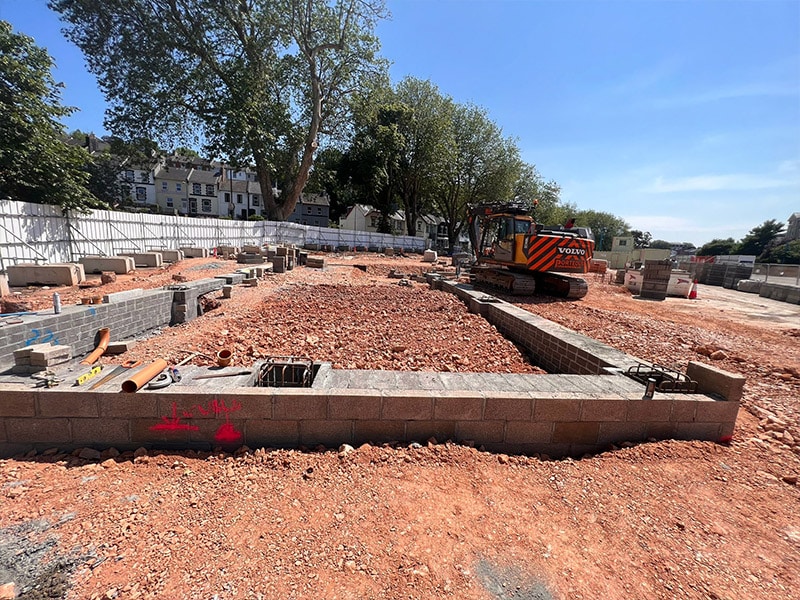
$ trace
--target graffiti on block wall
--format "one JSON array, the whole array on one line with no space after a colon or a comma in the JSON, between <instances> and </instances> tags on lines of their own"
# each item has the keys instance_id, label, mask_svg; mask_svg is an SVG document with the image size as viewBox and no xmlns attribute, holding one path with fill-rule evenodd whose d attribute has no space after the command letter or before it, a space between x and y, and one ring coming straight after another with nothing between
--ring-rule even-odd
<instances>
[{"instance_id":1,"label":"graffiti on block wall","mask_svg":"<svg viewBox=\"0 0 800 600\"><path fill-rule=\"evenodd\" d=\"M160 422L150 427L150 431L200 431L198 426L183 422L183 419L194 419L193 409L203 416L225 416L225 422L218 427L214 435L213 440L218 443L225 444L239 443L243 437L242 432L238 430L230 420L230 414L241 410L241 403L235 400L228 406L224 400L213 399L210 403L204 406L197 404L190 410L181 410L179 415L176 401L172 403L171 416L162 416Z\"/></svg>"},{"instance_id":2,"label":"graffiti on block wall","mask_svg":"<svg viewBox=\"0 0 800 600\"><path fill-rule=\"evenodd\" d=\"M35 344L53 343L55 345L59 345L59 340L51 330L47 328L43 331L37 328L31 328L31 337L25 340L25 346L29 346Z\"/></svg>"}]
</instances>

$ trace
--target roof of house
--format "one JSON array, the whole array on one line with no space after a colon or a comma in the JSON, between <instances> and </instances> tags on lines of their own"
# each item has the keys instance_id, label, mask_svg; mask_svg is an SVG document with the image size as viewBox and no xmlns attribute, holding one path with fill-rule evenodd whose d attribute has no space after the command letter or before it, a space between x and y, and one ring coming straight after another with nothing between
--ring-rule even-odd
<instances>
[{"instance_id":1,"label":"roof of house","mask_svg":"<svg viewBox=\"0 0 800 600\"><path fill-rule=\"evenodd\" d=\"M189 170L173 167L167 167L164 165L158 165L155 170L154 177L158 179L163 179L182 182L187 181L190 172Z\"/></svg>"},{"instance_id":2,"label":"roof of house","mask_svg":"<svg viewBox=\"0 0 800 600\"><path fill-rule=\"evenodd\" d=\"M190 182L197 183L201 183L212 184L217 182L218 178L214 172L195 169L192 169L189 174L188 178Z\"/></svg>"},{"instance_id":3,"label":"roof of house","mask_svg":"<svg viewBox=\"0 0 800 600\"><path fill-rule=\"evenodd\" d=\"M298 201L299 204L313 205L324 206L330 206L330 200L327 195L323 194L302 193Z\"/></svg>"}]
</instances>

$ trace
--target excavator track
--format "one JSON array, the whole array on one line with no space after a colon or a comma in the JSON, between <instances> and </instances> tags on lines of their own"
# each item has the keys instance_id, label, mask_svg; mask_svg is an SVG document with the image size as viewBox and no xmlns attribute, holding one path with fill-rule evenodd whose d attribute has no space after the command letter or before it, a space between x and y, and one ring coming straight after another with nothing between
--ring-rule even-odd
<instances>
[{"instance_id":1,"label":"excavator track","mask_svg":"<svg viewBox=\"0 0 800 600\"><path fill-rule=\"evenodd\" d=\"M581 299L588 293L588 285L584 279L553 273L521 273L502 268L494 268L477 266L472 268L470 277L473 284L478 287L501 291L513 295L530 295L538 293L569 299Z\"/></svg>"}]
</instances>

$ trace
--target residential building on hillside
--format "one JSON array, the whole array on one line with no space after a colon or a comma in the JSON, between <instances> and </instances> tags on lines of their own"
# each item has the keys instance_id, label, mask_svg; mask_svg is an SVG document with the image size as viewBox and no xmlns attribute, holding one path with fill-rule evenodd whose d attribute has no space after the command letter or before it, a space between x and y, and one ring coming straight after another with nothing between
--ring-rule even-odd
<instances>
[{"instance_id":1,"label":"residential building on hillside","mask_svg":"<svg viewBox=\"0 0 800 600\"><path fill-rule=\"evenodd\" d=\"M355 204L348 209L344 216L340 218L339 223L340 228L358 231L369 232L377 232L381 219L381 213L371 206L362 204ZM392 233L401 235L404 228L404 219L396 212L389 216Z\"/></svg>"},{"instance_id":2,"label":"residential building on hillside","mask_svg":"<svg viewBox=\"0 0 800 600\"><path fill-rule=\"evenodd\" d=\"M203 216L220 216L220 211L217 188L220 177L220 171L202 170L193 168L189 171L188 178L188 214L194 216L198 215Z\"/></svg>"},{"instance_id":3,"label":"residential building on hillside","mask_svg":"<svg viewBox=\"0 0 800 600\"><path fill-rule=\"evenodd\" d=\"M311 226L324 227L328 227L330 223L329 210L330 212L330 198L325 194L318 194L302 193L292 213L288 216L287 221Z\"/></svg>"},{"instance_id":4,"label":"residential building on hillside","mask_svg":"<svg viewBox=\"0 0 800 600\"><path fill-rule=\"evenodd\" d=\"M368 232L377 232L381 217L381 213L368 205L356 204L348 209L347 213L340 219L339 224L341 228ZM426 214L418 216L416 224L416 236L428 240L428 247L442 247L447 245L446 221L442 218L434 215ZM407 235L405 211L399 210L389 215L391 231L394 235Z\"/></svg>"},{"instance_id":5,"label":"residential building on hillside","mask_svg":"<svg viewBox=\"0 0 800 600\"><path fill-rule=\"evenodd\" d=\"M157 205L156 198L154 172L156 162L150 164L137 164L131 163L123 165L123 169L121 176L124 183L129 186L131 201L138 207L152 207Z\"/></svg>"},{"instance_id":6,"label":"residential building on hillside","mask_svg":"<svg viewBox=\"0 0 800 600\"><path fill-rule=\"evenodd\" d=\"M786 232L784 238L787 241L800 240L800 212L794 212L788 219Z\"/></svg>"},{"instance_id":7,"label":"residential building on hillside","mask_svg":"<svg viewBox=\"0 0 800 600\"><path fill-rule=\"evenodd\" d=\"M169 167L164 164L158 164L154 173L156 203L162 213L188 215L188 186L190 169L174 167Z\"/></svg>"}]
</instances>

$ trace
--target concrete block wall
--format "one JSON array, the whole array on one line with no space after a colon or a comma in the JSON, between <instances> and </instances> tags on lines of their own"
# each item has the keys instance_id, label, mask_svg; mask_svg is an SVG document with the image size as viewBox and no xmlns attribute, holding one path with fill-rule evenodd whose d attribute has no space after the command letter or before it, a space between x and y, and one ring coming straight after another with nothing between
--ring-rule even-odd
<instances>
[{"instance_id":1,"label":"concrete block wall","mask_svg":"<svg viewBox=\"0 0 800 600\"><path fill-rule=\"evenodd\" d=\"M13 351L34 344L50 342L55 345L71 345L75 356L87 353L95 347L97 330L104 327L110 327L112 340L119 340L134 336L149 330L169 324L172 301L172 292L163 290L149 290L136 297L116 300L110 304L64 306L60 314L41 314L24 316L21 323L3 326L3 335L0 339L0 368L7 368L14 365Z\"/></svg>"},{"instance_id":2,"label":"concrete block wall","mask_svg":"<svg viewBox=\"0 0 800 600\"><path fill-rule=\"evenodd\" d=\"M336 386L337 372L321 366L313 388L229 388L215 394L205 387L179 384L163 390L141 390L135 394L23 388L18 384L0 383L0 455L54 447L69 450L83 446L131 449L139 446L208 449L217 446L283 447L417 441L430 439L472 442L491 451L528 454L543 453L556 457L601 451L613 443L650 439L689 439L724 441L733 435L744 378L701 363L690 363L687 375L698 381L702 394L656 394L652 400L641 399L645 387L616 373L639 362L633 357L504 302L494 301L468 286L440 280L439 285L469 301L500 330L533 353L535 360L549 370L570 375L533 375L518 385L497 374L417 374L421 384L412 389L399 387L400 375L378 371L358 374L359 385L369 389ZM164 312L172 299L165 290Z\"/></svg>"},{"instance_id":3,"label":"concrete block wall","mask_svg":"<svg viewBox=\"0 0 800 600\"><path fill-rule=\"evenodd\" d=\"M638 394L587 394L583 392L493 392L438 390L237 388L211 396L201 387L176 387L170 391L142 391L132 394L14 389L8 384L0 384L0 456L55 446L67 451L80 447L134 449L139 446L210 449L216 446L287 447L394 442L424 442L433 436L439 441L473 442L491 451L528 454L543 453L556 457L600 451L617 442L672 438L720 441L732 436L739 402L717 402L704 396L659 394L652 400L642 400ZM182 415L177 426L172 415ZM223 431L234 436L219 437Z\"/></svg>"},{"instance_id":4,"label":"concrete block wall","mask_svg":"<svg viewBox=\"0 0 800 600\"><path fill-rule=\"evenodd\" d=\"M775 284L767 282L762 282L759 292L759 296L789 303L796 304L800 304L800 287L787 285Z\"/></svg>"},{"instance_id":5,"label":"concrete block wall","mask_svg":"<svg viewBox=\"0 0 800 600\"><path fill-rule=\"evenodd\" d=\"M533 363L551 373L562 373L599 375L609 368L626 370L630 367L642 362L627 354L513 305L496 299L467 285L441 279L439 284L442 290L452 292L468 304L474 312L481 314L506 337L530 352L530 358Z\"/></svg>"},{"instance_id":6,"label":"concrete block wall","mask_svg":"<svg viewBox=\"0 0 800 600\"><path fill-rule=\"evenodd\" d=\"M198 301L199 297L208 293L222 289L225 282L222 278L205 278L207 279L197 280L183 284L167 287L174 292L172 307L172 314L170 323L173 325L190 321L198 316Z\"/></svg>"}]
</instances>

